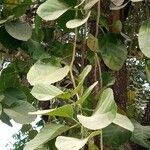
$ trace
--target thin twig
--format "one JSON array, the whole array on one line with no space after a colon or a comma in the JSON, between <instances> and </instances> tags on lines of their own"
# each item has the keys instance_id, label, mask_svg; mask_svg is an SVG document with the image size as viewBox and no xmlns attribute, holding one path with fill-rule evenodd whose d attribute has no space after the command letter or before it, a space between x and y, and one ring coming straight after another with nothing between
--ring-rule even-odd
<instances>
[{"instance_id":1,"label":"thin twig","mask_svg":"<svg viewBox=\"0 0 150 150\"><path fill-rule=\"evenodd\" d=\"M72 59L70 65L70 74L73 85L74 88L76 88L76 85L73 73L73 66L75 59L76 51L77 41L77 37L78 31L76 27L75 30L75 36L73 46L73 50ZM76 97L77 95L77 99L79 99L79 96L77 92ZM75 17L77 17L77 11L76 9L76 13Z\"/></svg>"}]
</instances>

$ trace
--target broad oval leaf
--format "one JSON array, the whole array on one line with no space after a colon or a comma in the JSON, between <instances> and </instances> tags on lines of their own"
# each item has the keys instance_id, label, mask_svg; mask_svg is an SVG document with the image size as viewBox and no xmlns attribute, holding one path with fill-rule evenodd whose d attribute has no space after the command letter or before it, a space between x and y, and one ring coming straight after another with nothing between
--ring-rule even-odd
<instances>
[{"instance_id":1,"label":"broad oval leaf","mask_svg":"<svg viewBox=\"0 0 150 150\"><path fill-rule=\"evenodd\" d=\"M92 8L99 0L90 0L84 7L85 10L88 10Z\"/></svg>"},{"instance_id":2,"label":"broad oval leaf","mask_svg":"<svg viewBox=\"0 0 150 150\"><path fill-rule=\"evenodd\" d=\"M70 68L68 67L70 66L66 66L62 68L54 66L50 63L44 63L40 61L39 61L35 63L30 69L27 75L27 78L30 84L32 85L41 84L45 84L49 85L53 83L57 82L61 80L66 76L67 76L68 73Z\"/></svg>"},{"instance_id":3,"label":"broad oval leaf","mask_svg":"<svg viewBox=\"0 0 150 150\"><path fill-rule=\"evenodd\" d=\"M13 104L15 105L10 108L4 109L4 112L11 118L16 122L22 124L28 124L32 122L33 122L36 118L35 114L34 116L29 115L28 112L36 111L35 110L35 108L29 103L25 101L18 101Z\"/></svg>"},{"instance_id":4,"label":"broad oval leaf","mask_svg":"<svg viewBox=\"0 0 150 150\"><path fill-rule=\"evenodd\" d=\"M77 117L80 123L85 127L89 129L94 130L101 129L106 127L110 124L112 123L116 116L117 110L117 108L116 103L115 103L112 89L108 88L109 89L104 90L101 95L100 100L95 110L95 111L92 116L88 117L90 116L77 115Z\"/></svg>"},{"instance_id":5,"label":"broad oval leaf","mask_svg":"<svg viewBox=\"0 0 150 150\"><path fill-rule=\"evenodd\" d=\"M123 144L129 141L131 137L132 133L131 131L130 133L130 131L123 128L117 125L113 124L112 124L107 127L103 129L103 138L104 144L109 145L115 148L119 147Z\"/></svg>"},{"instance_id":6,"label":"broad oval leaf","mask_svg":"<svg viewBox=\"0 0 150 150\"><path fill-rule=\"evenodd\" d=\"M49 141L53 139L64 132L66 132L69 128L69 127L62 125L50 123L51 124L46 124L44 128L42 128L40 132L36 135L34 139L28 142L25 147L24 150L34 150L43 144L44 144Z\"/></svg>"},{"instance_id":7,"label":"broad oval leaf","mask_svg":"<svg viewBox=\"0 0 150 150\"><path fill-rule=\"evenodd\" d=\"M75 138L62 136L58 136L56 139L56 143L55 144L58 149L59 150L79 150L87 143L88 139L88 138L83 139L79 139Z\"/></svg>"},{"instance_id":8,"label":"broad oval leaf","mask_svg":"<svg viewBox=\"0 0 150 150\"><path fill-rule=\"evenodd\" d=\"M10 107L12 104L20 100L25 101L27 101L27 98L25 94L22 90L15 88L9 88L4 91L4 96L3 103L4 103L8 106Z\"/></svg>"},{"instance_id":9,"label":"broad oval leaf","mask_svg":"<svg viewBox=\"0 0 150 150\"><path fill-rule=\"evenodd\" d=\"M90 16L91 12L89 11L87 15L84 19L75 19L71 20L66 23L66 27L71 29L72 28L76 28L82 25L87 22L87 21Z\"/></svg>"},{"instance_id":10,"label":"broad oval leaf","mask_svg":"<svg viewBox=\"0 0 150 150\"><path fill-rule=\"evenodd\" d=\"M150 126L143 126L134 120L135 121L132 121L134 125L134 131L133 131L131 140L136 143L142 146L147 148L148 150L150 147L150 140L149 142L150 136Z\"/></svg>"},{"instance_id":11,"label":"broad oval leaf","mask_svg":"<svg viewBox=\"0 0 150 150\"><path fill-rule=\"evenodd\" d=\"M70 8L70 6L69 6L63 2L58 0L47 0L47 1L40 5L37 10L37 14L43 19L47 21L50 20L54 20L58 18Z\"/></svg>"},{"instance_id":12,"label":"broad oval leaf","mask_svg":"<svg viewBox=\"0 0 150 150\"><path fill-rule=\"evenodd\" d=\"M78 150L82 148L87 142L89 139L94 137L95 136L99 135L101 132L99 131L95 131L91 133L87 138L81 139L71 137L59 136L56 138L56 140L55 144L58 149L59 150Z\"/></svg>"},{"instance_id":13,"label":"broad oval leaf","mask_svg":"<svg viewBox=\"0 0 150 150\"><path fill-rule=\"evenodd\" d=\"M36 84L31 91L31 93L34 97L40 101L45 101L50 100L54 98L63 93L61 90L56 87L52 85L40 84Z\"/></svg>"},{"instance_id":14,"label":"broad oval leaf","mask_svg":"<svg viewBox=\"0 0 150 150\"><path fill-rule=\"evenodd\" d=\"M100 52L103 60L104 60L104 62L107 66L108 67L113 70L117 71L121 69L127 57L127 49L125 45L121 43L121 41L116 34L105 34L104 36L99 39Z\"/></svg>"},{"instance_id":15,"label":"broad oval leaf","mask_svg":"<svg viewBox=\"0 0 150 150\"><path fill-rule=\"evenodd\" d=\"M8 22L5 24L5 28L8 33L13 37L16 39L24 41L26 41L30 39L32 35L32 29L30 25L29 25L25 22L23 22L19 20L15 20L15 21Z\"/></svg>"},{"instance_id":16,"label":"broad oval leaf","mask_svg":"<svg viewBox=\"0 0 150 150\"><path fill-rule=\"evenodd\" d=\"M132 132L133 132L134 128L134 126L130 120L129 118L128 120L128 117L117 113L116 116L116 117L113 121L114 124L119 125L119 126L124 128Z\"/></svg>"},{"instance_id":17,"label":"broad oval leaf","mask_svg":"<svg viewBox=\"0 0 150 150\"><path fill-rule=\"evenodd\" d=\"M139 45L140 48L142 52L146 57L150 58L150 19L145 21L144 21L140 28L139 33L138 39Z\"/></svg>"},{"instance_id":18,"label":"broad oval leaf","mask_svg":"<svg viewBox=\"0 0 150 150\"><path fill-rule=\"evenodd\" d=\"M45 110L40 110L35 112L31 112L28 114L33 115L43 115L56 116L67 117L72 118L73 116L74 111L72 105L68 105L70 104L66 105L65 105L61 107L53 109Z\"/></svg>"},{"instance_id":19,"label":"broad oval leaf","mask_svg":"<svg viewBox=\"0 0 150 150\"><path fill-rule=\"evenodd\" d=\"M123 4L124 2L124 0L111 0L111 1L114 5L119 6Z\"/></svg>"}]
</instances>

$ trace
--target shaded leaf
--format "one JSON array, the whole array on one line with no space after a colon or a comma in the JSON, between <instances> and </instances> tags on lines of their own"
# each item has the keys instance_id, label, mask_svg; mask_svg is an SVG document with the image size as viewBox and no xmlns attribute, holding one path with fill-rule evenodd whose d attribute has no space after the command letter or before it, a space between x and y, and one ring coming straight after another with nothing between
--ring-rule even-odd
<instances>
[{"instance_id":1,"label":"shaded leaf","mask_svg":"<svg viewBox=\"0 0 150 150\"><path fill-rule=\"evenodd\" d=\"M44 128L42 128L40 132L36 135L34 139L27 143L24 149L25 150L34 150L45 143L53 139L64 132L66 132L69 128L69 127L62 125L50 123L51 124L46 124Z\"/></svg>"},{"instance_id":2,"label":"shaded leaf","mask_svg":"<svg viewBox=\"0 0 150 150\"><path fill-rule=\"evenodd\" d=\"M4 91L4 96L5 96L3 100L3 104L4 103L8 106L10 107L12 104L20 100L25 101L27 101L27 98L25 94L22 90L15 88L9 88Z\"/></svg>"},{"instance_id":3,"label":"shaded leaf","mask_svg":"<svg viewBox=\"0 0 150 150\"><path fill-rule=\"evenodd\" d=\"M150 140L149 142L150 136L150 126L143 126L134 120L134 121L131 122L134 124L134 131L133 131L131 140L136 143L140 145L149 149L150 147Z\"/></svg>"},{"instance_id":4,"label":"shaded leaf","mask_svg":"<svg viewBox=\"0 0 150 150\"><path fill-rule=\"evenodd\" d=\"M109 145L113 147L119 147L123 144L130 140L130 138L132 134L133 133L129 131L124 129L124 128L121 127L114 124L112 124L107 127L103 129L103 140L106 145Z\"/></svg>"},{"instance_id":5,"label":"shaded leaf","mask_svg":"<svg viewBox=\"0 0 150 150\"><path fill-rule=\"evenodd\" d=\"M125 45L121 43L121 41L116 34L105 34L104 36L99 39L100 52L103 60L104 60L104 62L107 66L108 67L113 70L117 71L121 69L127 57L127 49Z\"/></svg>"},{"instance_id":6,"label":"shaded leaf","mask_svg":"<svg viewBox=\"0 0 150 150\"><path fill-rule=\"evenodd\" d=\"M5 24L5 28L8 33L13 37L16 39L24 41L26 41L30 39L32 35L32 28L25 22L23 22L19 20L15 20L15 21L8 22Z\"/></svg>"},{"instance_id":7,"label":"shaded leaf","mask_svg":"<svg viewBox=\"0 0 150 150\"><path fill-rule=\"evenodd\" d=\"M36 116L34 116L28 115L28 111L29 112L35 111L35 108L29 103L25 101L19 101L15 102L13 106L10 108L5 108L4 111L7 115L15 121L15 122L23 124L27 124L33 122L36 118Z\"/></svg>"}]
</instances>

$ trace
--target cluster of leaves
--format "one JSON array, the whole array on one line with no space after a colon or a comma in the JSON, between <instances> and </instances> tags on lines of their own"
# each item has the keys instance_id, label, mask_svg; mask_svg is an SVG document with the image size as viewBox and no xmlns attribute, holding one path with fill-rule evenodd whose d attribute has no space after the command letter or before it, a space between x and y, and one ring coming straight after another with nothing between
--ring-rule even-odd
<instances>
[{"instance_id":1,"label":"cluster of leaves","mask_svg":"<svg viewBox=\"0 0 150 150\"><path fill-rule=\"evenodd\" d=\"M37 115L45 115L50 116L50 123L46 123L40 132L30 141L25 145L24 150L45 149L74 150L78 150L87 145L89 149L99 149L99 145L95 145L94 140L95 136L101 136L101 143L103 138L104 145L117 149L123 144L131 140L147 148L150 147L149 140L149 126L144 127L134 121L132 121L126 116L121 114L114 99L114 92L110 87L115 83L109 72L102 75L99 70L99 77L93 82L88 85L84 82L95 64L88 65L82 70L73 64L75 56L84 57L80 52L76 53L75 49L80 49L77 36L82 37L83 41L79 39L79 43L87 40L87 45L91 55L88 59L88 63L95 59L96 65L100 69L100 60L103 60L104 64L108 67L110 71L119 71L126 61L128 52L123 40L124 35L121 30L120 22L114 24L120 34L110 33L108 27L103 20L99 21L99 17L96 21L105 29L101 29L104 33L98 37L91 34L87 35L88 30L86 25L82 34L80 26L84 26L87 22L95 14L94 7L96 3L100 4L100 0L94 0L88 1L48 0L42 3L37 1L33 3L30 1L27 0L23 1L13 1L13 7L12 2L6 1L2 3L0 27L0 40L1 46L0 50L3 52L2 59L8 59L12 61L9 66L1 72L0 79L0 98L1 120L10 125L10 119L14 119L17 123L28 124L35 120ZM145 20L141 26L139 33L139 45L142 52L146 57L150 57L149 47L150 39L150 20ZM36 100L41 102L50 101L51 104L58 101L57 105L50 109L36 111L34 107L37 103ZM128 4L124 0L118 1L111 0L111 10L119 10ZM101 83L101 89L93 96L92 91ZM72 42L70 39L72 31L74 36ZM95 100L96 105L92 107L91 105ZM137 2L140 0L132 0L132 2ZM77 66L81 66L80 60ZM47 143L48 147L42 146ZM71 54L73 55L71 60ZM104 146L101 144L101 148Z\"/></svg>"}]
</instances>

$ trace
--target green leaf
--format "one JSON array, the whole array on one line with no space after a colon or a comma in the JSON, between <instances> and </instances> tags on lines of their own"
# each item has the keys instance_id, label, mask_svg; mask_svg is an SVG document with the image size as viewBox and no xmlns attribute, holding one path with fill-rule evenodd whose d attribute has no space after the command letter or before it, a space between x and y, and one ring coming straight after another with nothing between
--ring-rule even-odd
<instances>
[{"instance_id":1,"label":"green leaf","mask_svg":"<svg viewBox=\"0 0 150 150\"><path fill-rule=\"evenodd\" d=\"M87 143L88 139L88 138L83 139L79 139L75 138L62 136L58 136L56 139L56 143L55 144L58 150L79 150Z\"/></svg>"},{"instance_id":2,"label":"green leaf","mask_svg":"<svg viewBox=\"0 0 150 150\"><path fill-rule=\"evenodd\" d=\"M88 10L92 8L99 0L92 0L88 2L84 7L85 10Z\"/></svg>"},{"instance_id":3,"label":"green leaf","mask_svg":"<svg viewBox=\"0 0 150 150\"><path fill-rule=\"evenodd\" d=\"M99 150L99 149L94 143L89 141L88 148L88 150Z\"/></svg>"},{"instance_id":4,"label":"green leaf","mask_svg":"<svg viewBox=\"0 0 150 150\"><path fill-rule=\"evenodd\" d=\"M124 2L126 0L111 0L112 3L117 6L121 6Z\"/></svg>"},{"instance_id":5,"label":"green leaf","mask_svg":"<svg viewBox=\"0 0 150 150\"><path fill-rule=\"evenodd\" d=\"M68 73L70 68L68 67L70 66L66 66L62 68L54 66L50 63L46 63L39 61L35 63L30 69L27 75L27 78L29 82L31 85L40 84L44 84L49 85L53 83L57 82L61 80L66 76L67 76Z\"/></svg>"},{"instance_id":6,"label":"green leaf","mask_svg":"<svg viewBox=\"0 0 150 150\"><path fill-rule=\"evenodd\" d=\"M11 128L12 126L12 125L10 121L11 120L7 114L6 116L6 112L5 114L3 110L0 116L0 120L4 123L10 126Z\"/></svg>"},{"instance_id":7,"label":"green leaf","mask_svg":"<svg viewBox=\"0 0 150 150\"><path fill-rule=\"evenodd\" d=\"M65 105L61 107L53 109L45 110L41 110L34 112L28 113L31 115L43 115L56 116L67 117L72 118L73 116L74 111L72 105L68 104L69 105Z\"/></svg>"},{"instance_id":8,"label":"green leaf","mask_svg":"<svg viewBox=\"0 0 150 150\"><path fill-rule=\"evenodd\" d=\"M7 110L5 107L4 111L7 115L15 121L15 122L23 124L28 124L32 122L36 119L36 116L34 116L28 115L28 111L29 112L35 111L35 108L29 103L25 101L19 101L15 102L13 106L11 108L7 108Z\"/></svg>"},{"instance_id":9,"label":"green leaf","mask_svg":"<svg viewBox=\"0 0 150 150\"><path fill-rule=\"evenodd\" d=\"M102 73L102 77L103 85L102 83L103 87L108 87L114 85L115 81L115 77L114 77L112 72L110 72L106 71L108 72L104 72Z\"/></svg>"},{"instance_id":10,"label":"green leaf","mask_svg":"<svg viewBox=\"0 0 150 150\"><path fill-rule=\"evenodd\" d=\"M71 29L76 28L82 25L87 22L87 21L90 16L91 12L89 10L89 12L85 18L83 19L75 19L71 20L66 23L66 27Z\"/></svg>"},{"instance_id":11,"label":"green leaf","mask_svg":"<svg viewBox=\"0 0 150 150\"><path fill-rule=\"evenodd\" d=\"M97 85L98 81L94 83L84 92L84 93L76 103L79 104L83 104L83 103L90 94L96 85Z\"/></svg>"},{"instance_id":12,"label":"green leaf","mask_svg":"<svg viewBox=\"0 0 150 150\"><path fill-rule=\"evenodd\" d=\"M4 96L3 103L4 103L8 106L10 107L12 104L20 100L25 101L27 101L27 98L24 92L19 89L15 88L9 88L4 91Z\"/></svg>"},{"instance_id":13,"label":"green leaf","mask_svg":"<svg viewBox=\"0 0 150 150\"><path fill-rule=\"evenodd\" d=\"M71 137L59 136L56 138L56 140L55 144L58 149L59 150L78 150L82 148L87 142L89 139L95 136L100 134L100 131L95 131L91 133L87 138L81 139Z\"/></svg>"},{"instance_id":14,"label":"green leaf","mask_svg":"<svg viewBox=\"0 0 150 150\"><path fill-rule=\"evenodd\" d=\"M139 45L140 48L142 52L146 57L150 58L150 19L145 21L144 21L140 28L139 33L138 39Z\"/></svg>"},{"instance_id":15,"label":"green leaf","mask_svg":"<svg viewBox=\"0 0 150 150\"><path fill-rule=\"evenodd\" d=\"M119 126L124 128L132 132L133 132L134 128L134 126L130 120L129 121L128 117L117 113L116 116L116 117L113 121L114 124L119 125Z\"/></svg>"},{"instance_id":16,"label":"green leaf","mask_svg":"<svg viewBox=\"0 0 150 150\"><path fill-rule=\"evenodd\" d=\"M24 133L28 132L32 127L32 125L30 124L24 124L21 129L21 132Z\"/></svg>"},{"instance_id":17,"label":"green leaf","mask_svg":"<svg viewBox=\"0 0 150 150\"><path fill-rule=\"evenodd\" d=\"M2 104L0 102L0 116L2 113L2 108L3 110L2 105Z\"/></svg>"},{"instance_id":18,"label":"green leaf","mask_svg":"<svg viewBox=\"0 0 150 150\"><path fill-rule=\"evenodd\" d=\"M64 132L66 132L69 128L69 127L62 125L50 123L51 124L46 124L44 128L42 128L42 130L36 135L34 139L27 143L24 149L25 150L34 150L40 146L44 144L53 139Z\"/></svg>"},{"instance_id":19,"label":"green leaf","mask_svg":"<svg viewBox=\"0 0 150 150\"><path fill-rule=\"evenodd\" d=\"M33 88L31 92L32 95L37 99L41 101L45 101L50 100L54 98L63 93L61 90L56 87L52 85L38 84L36 84Z\"/></svg>"},{"instance_id":20,"label":"green leaf","mask_svg":"<svg viewBox=\"0 0 150 150\"><path fill-rule=\"evenodd\" d=\"M92 67L91 65L87 65L83 70L80 75L79 75L77 80L78 82L78 84L76 88L72 91L71 92L71 96L73 96L77 93L82 89L83 83L85 79L89 73L91 71Z\"/></svg>"},{"instance_id":21,"label":"green leaf","mask_svg":"<svg viewBox=\"0 0 150 150\"><path fill-rule=\"evenodd\" d=\"M8 88L13 87L18 87L19 83L18 75L15 68L14 64L10 64L5 70L4 68L0 75L0 91L4 91Z\"/></svg>"},{"instance_id":22,"label":"green leaf","mask_svg":"<svg viewBox=\"0 0 150 150\"><path fill-rule=\"evenodd\" d=\"M115 148L119 147L123 144L130 140L130 138L132 134L130 131L126 130L123 128L114 124L112 124L107 127L103 129L103 138L104 144L109 145Z\"/></svg>"},{"instance_id":23,"label":"green leaf","mask_svg":"<svg viewBox=\"0 0 150 150\"><path fill-rule=\"evenodd\" d=\"M8 33L5 29L3 25L1 28L0 26L0 43L6 48L10 50L8 51L15 50L20 46L20 42L21 41L17 40L8 34Z\"/></svg>"},{"instance_id":24,"label":"green leaf","mask_svg":"<svg viewBox=\"0 0 150 150\"><path fill-rule=\"evenodd\" d=\"M30 39L32 35L32 28L25 22L23 22L19 20L15 20L15 21L8 22L5 24L5 28L8 33L13 37L16 39L23 41L26 41Z\"/></svg>"},{"instance_id":25,"label":"green leaf","mask_svg":"<svg viewBox=\"0 0 150 150\"><path fill-rule=\"evenodd\" d=\"M29 132L29 139L32 140L38 133L38 131L36 130L32 130L30 131Z\"/></svg>"},{"instance_id":26,"label":"green leaf","mask_svg":"<svg viewBox=\"0 0 150 150\"><path fill-rule=\"evenodd\" d=\"M150 126L143 126L134 120L133 122L134 126L134 131L133 131L131 140L136 143L144 147L149 149L150 147L150 140L149 142L150 136Z\"/></svg>"},{"instance_id":27,"label":"green leaf","mask_svg":"<svg viewBox=\"0 0 150 150\"><path fill-rule=\"evenodd\" d=\"M92 68L92 66L91 65L87 65L83 70L79 76L78 79L79 84L84 82L85 79L90 72Z\"/></svg>"},{"instance_id":28,"label":"green leaf","mask_svg":"<svg viewBox=\"0 0 150 150\"><path fill-rule=\"evenodd\" d=\"M5 97L3 93L0 93L0 103L4 98Z\"/></svg>"},{"instance_id":29,"label":"green leaf","mask_svg":"<svg viewBox=\"0 0 150 150\"><path fill-rule=\"evenodd\" d=\"M77 115L77 117L80 123L85 127L89 129L94 130L101 129L106 127L110 124L112 123L116 116L117 111L117 107L115 101L114 102L114 97L112 89L108 88L102 92L101 95L99 102L96 108L94 113L90 116Z\"/></svg>"},{"instance_id":30,"label":"green leaf","mask_svg":"<svg viewBox=\"0 0 150 150\"><path fill-rule=\"evenodd\" d=\"M43 19L47 21L50 20L54 20L58 18L70 8L70 6L69 6L63 2L62 2L58 0L53 1L55 0L47 0L47 1L40 5L37 10L37 14Z\"/></svg>"},{"instance_id":31,"label":"green leaf","mask_svg":"<svg viewBox=\"0 0 150 150\"><path fill-rule=\"evenodd\" d=\"M110 34L105 34L104 36L99 39L100 52L103 60L104 62L107 66L108 67L113 70L117 71L121 69L127 57L127 50L126 46L122 44L120 39L119 39L117 35L113 34L108 33Z\"/></svg>"},{"instance_id":32,"label":"green leaf","mask_svg":"<svg viewBox=\"0 0 150 150\"><path fill-rule=\"evenodd\" d=\"M30 6L32 3L32 1L30 0L25 0L23 1L13 9L13 13L14 13L16 17L19 17L26 13L26 11Z\"/></svg>"}]
</instances>

